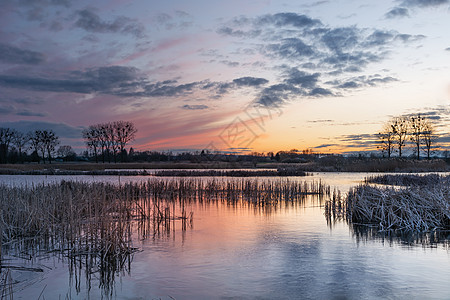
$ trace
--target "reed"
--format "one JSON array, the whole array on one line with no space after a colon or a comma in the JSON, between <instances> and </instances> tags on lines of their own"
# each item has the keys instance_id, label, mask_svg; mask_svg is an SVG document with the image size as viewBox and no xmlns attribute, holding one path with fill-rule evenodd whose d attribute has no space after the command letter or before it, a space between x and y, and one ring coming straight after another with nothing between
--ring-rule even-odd
<instances>
[{"instance_id":1,"label":"reed","mask_svg":"<svg viewBox=\"0 0 450 300\"><path fill-rule=\"evenodd\" d=\"M407 186L422 186L433 185L438 184L445 181L448 181L450 177L443 177L438 174L416 175L418 174L384 174L386 175L369 176L364 179L365 183L372 183L388 185Z\"/></svg>"},{"instance_id":2,"label":"reed","mask_svg":"<svg viewBox=\"0 0 450 300\"><path fill-rule=\"evenodd\" d=\"M450 230L450 184L432 184L424 186L411 186L404 188L400 188L376 187L365 184L351 189L345 197L341 197L337 202L341 203L341 209L335 209L332 201L327 202L325 214L328 218L337 217L344 218L353 224L360 224L364 225L375 226L377 230L386 231L394 230L398 231L427 232L438 230Z\"/></svg>"},{"instance_id":3,"label":"reed","mask_svg":"<svg viewBox=\"0 0 450 300\"><path fill-rule=\"evenodd\" d=\"M226 202L231 204L246 203L255 207L266 207L276 205L282 202L299 203L304 200L306 195L330 195L330 187L319 181L307 182L291 181L279 178L264 180L249 178L232 178L228 180L213 178L206 179L192 178L152 178L146 181L121 184L93 183L70 181L21 187L11 187L0 184L0 220L2 255L13 253L28 253L30 257L43 250L54 253L60 253L70 261L71 273L78 287L81 275L77 272L83 268L87 283L92 274L99 274L100 284L107 294L111 293L116 273L129 270L133 252L138 250L133 244L133 235L143 239L168 235L175 230L175 222L181 222L181 230L184 231L193 224L193 212L189 209L196 203ZM14 268L3 265L2 270Z\"/></svg>"},{"instance_id":4,"label":"reed","mask_svg":"<svg viewBox=\"0 0 450 300\"><path fill-rule=\"evenodd\" d=\"M279 168L276 170L202 170L164 170L155 172L154 176L163 176L170 177L168 176L185 177L265 177L288 176L306 176L310 174L296 168Z\"/></svg>"}]
</instances>

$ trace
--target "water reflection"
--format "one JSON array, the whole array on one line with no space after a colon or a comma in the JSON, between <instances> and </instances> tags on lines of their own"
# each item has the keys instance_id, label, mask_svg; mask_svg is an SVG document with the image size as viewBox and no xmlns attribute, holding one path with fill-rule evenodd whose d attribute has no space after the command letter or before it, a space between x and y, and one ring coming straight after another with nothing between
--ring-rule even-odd
<instances>
[{"instance_id":1,"label":"water reflection","mask_svg":"<svg viewBox=\"0 0 450 300\"><path fill-rule=\"evenodd\" d=\"M131 232L132 246L138 250L103 261L101 255L75 255L47 252L45 244L38 245L39 251L30 244L15 248L10 263L20 263L24 266L41 268L44 272L34 272L26 278L16 270L11 275L16 298L34 298L41 293L46 299L59 298L206 299L230 298L247 299L313 299L416 298L420 295L426 298L445 299L450 293L450 269L442 266L449 266L448 243L444 244L440 236L430 236L422 240L409 237L410 241L425 246L404 248L405 241L393 236L379 236L375 230L348 225L344 216L338 213L328 219L324 216L325 204L329 196L298 194L293 202L291 195L280 192L268 201L248 201L252 192L245 195L221 191L217 185L203 186L209 193L188 192L182 193L167 184L165 194L160 194L160 207L154 211L167 216L155 224L143 218L134 218L127 230ZM341 181L344 190L364 175L350 174ZM316 174L307 181L326 182L326 178ZM132 214L136 216L141 209L146 210L146 204L141 203ZM335 178L330 181L339 189L339 180ZM436 241L446 247L434 247ZM224 183L240 181L230 178ZM259 182L266 182L275 178L266 178ZM133 182L142 183L142 179L138 178ZM180 203L180 194L185 200Z\"/></svg>"}]
</instances>

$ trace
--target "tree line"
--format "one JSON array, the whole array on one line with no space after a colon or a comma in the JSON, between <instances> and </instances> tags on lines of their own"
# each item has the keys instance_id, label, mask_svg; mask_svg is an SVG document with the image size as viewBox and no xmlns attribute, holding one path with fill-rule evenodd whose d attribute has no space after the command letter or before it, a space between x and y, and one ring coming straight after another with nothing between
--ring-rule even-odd
<instances>
[{"instance_id":1,"label":"tree line","mask_svg":"<svg viewBox=\"0 0 450 300\"><path fill-rule=\"evenodd\" d=\"M385 152L390 159L394 152L397 152L400 158L403 154L408 141L410 143L417 159L419 160L421 151L425 152L428 159L430 159L431 154L436 142L437 138L434 127L430 120L418 114L417 116L405 117L396 117L384 124L382 131L378 133L381 145L379 147L384 154Z\"/></svg>"},{"instance_id":2,"label":"tree line","mask_svg":"<svg viewBox=\"0 0 450 300\"><path fill-rule=\"evenodd\" d=\"M60 144L59 138L53 130L37 130L26 133L13 129L0 127L0 164L30 161L39 162L41 161L51 163L55 155L61 158L69 160L74 160L76 155L71 146L67 145L62 145L56 151L56 147ZM111 162L112 158L117 163L119 153L121 161L125 161L126 150L125 149L126 145L135 138L137 130L134 124L128 121L115 121L113 122L103 123L92 125L83 131L82 136L91 154L95 157L95 161L98 162L98 157L101 156L104 163L106 161ZM30 155L27 154L31 151Z\"/></svg>"},{"instance_id":3,"label":"tree line","mask_svg":"<svg viewBox=\"0 0 450 300\"><path fill-rule=\"evenodd\" d=\"M126 150L125 149L126 145L135 138L137 130L134 124L128 121L113 121L115 122L102 123L91 125L82 132L86 145L94 157L97 163L99 160L99 156L101 156L103 164L107 160L111 163L111 156L117 163L117 153L120 153L121 161L125 161Z\"/></svg>"},{"instance_id":4,"label":"tree line","mask_svg":"<svg viewBox=\"0 0 450 300\"><path fill-rule=\"evenodd\" d=\"M26 133L10 128L0 128L0 163L4 164L10 162L14 162L19 161L23 163L29 149L32 151L31 156L31 160L38 161L38 162L42 159L45 164L46 160L51 164L52 156L55 152L56 146L59 145L59 138L53 130L37 130ZM63 147L71 147L69 146L61 146L62 150L67 149Z\"/></svg>"}]
</instances>

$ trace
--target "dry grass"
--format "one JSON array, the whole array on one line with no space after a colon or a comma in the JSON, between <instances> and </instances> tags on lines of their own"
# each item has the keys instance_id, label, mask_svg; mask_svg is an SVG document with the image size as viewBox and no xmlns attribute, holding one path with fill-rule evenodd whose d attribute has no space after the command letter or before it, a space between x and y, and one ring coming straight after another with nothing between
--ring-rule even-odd
<instances>
[{"instance_id":1,"label":"dry grass","mask_svg":"<svg viewBox=\"0 0 450 300\"><path fill-rule=\"evenodd\" d=\"M396 230L400 231L427 232L437 230L450 230L450 186L448 181L442 181L441 183L418 187L414 186L398 189L376 187L365 184L351 189L346 197L337 197L328 202L326 206L326 216L329 218L344 218L353 224L369 225L374 226L379 230L383 231Z\"/></svg>"},{"instance_id":2,"label":"dry grass","mask_svg":"<svg viewBox=\"0 0 450 300\"><path fill-rule=\"evenodd\" d=\"M413 174L401 175L397 174L388 174L384 175L370 176L365 179L365 183L372 183L388 185L407 186L422 186L433 185L442 183L444 184L447 179L446 179L438 174L419 175Z\"/></svg>"}]
</instances>

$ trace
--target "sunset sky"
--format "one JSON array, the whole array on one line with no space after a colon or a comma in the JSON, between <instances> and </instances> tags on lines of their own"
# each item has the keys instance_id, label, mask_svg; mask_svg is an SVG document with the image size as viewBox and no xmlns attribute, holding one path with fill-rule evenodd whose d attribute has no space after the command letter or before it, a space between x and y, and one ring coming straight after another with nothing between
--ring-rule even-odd
<instances>
[{"instance_id":1,"label":"sunset sky","mask_svg":"<svg viewBox=\"0 0 450 300\"><path fill-rule=\"evenodd\" d=\"M440 136L440 144L450 149L450 0L358 1L352 0L316 1L198 1L113 0L109 1L33 0L0 0L0 126L15 128L25 132L39 128L54 129L61 139L61 144L69 144L80 152L84 147L80 132L89 125L118 120L133 121L139 130L132 146L138 150L175 150L272 151L309 148L317 152L346 152L376 149L375 136L385 122L394 116L422 113L433 121Z\"/></svg>"}]
</instances>

